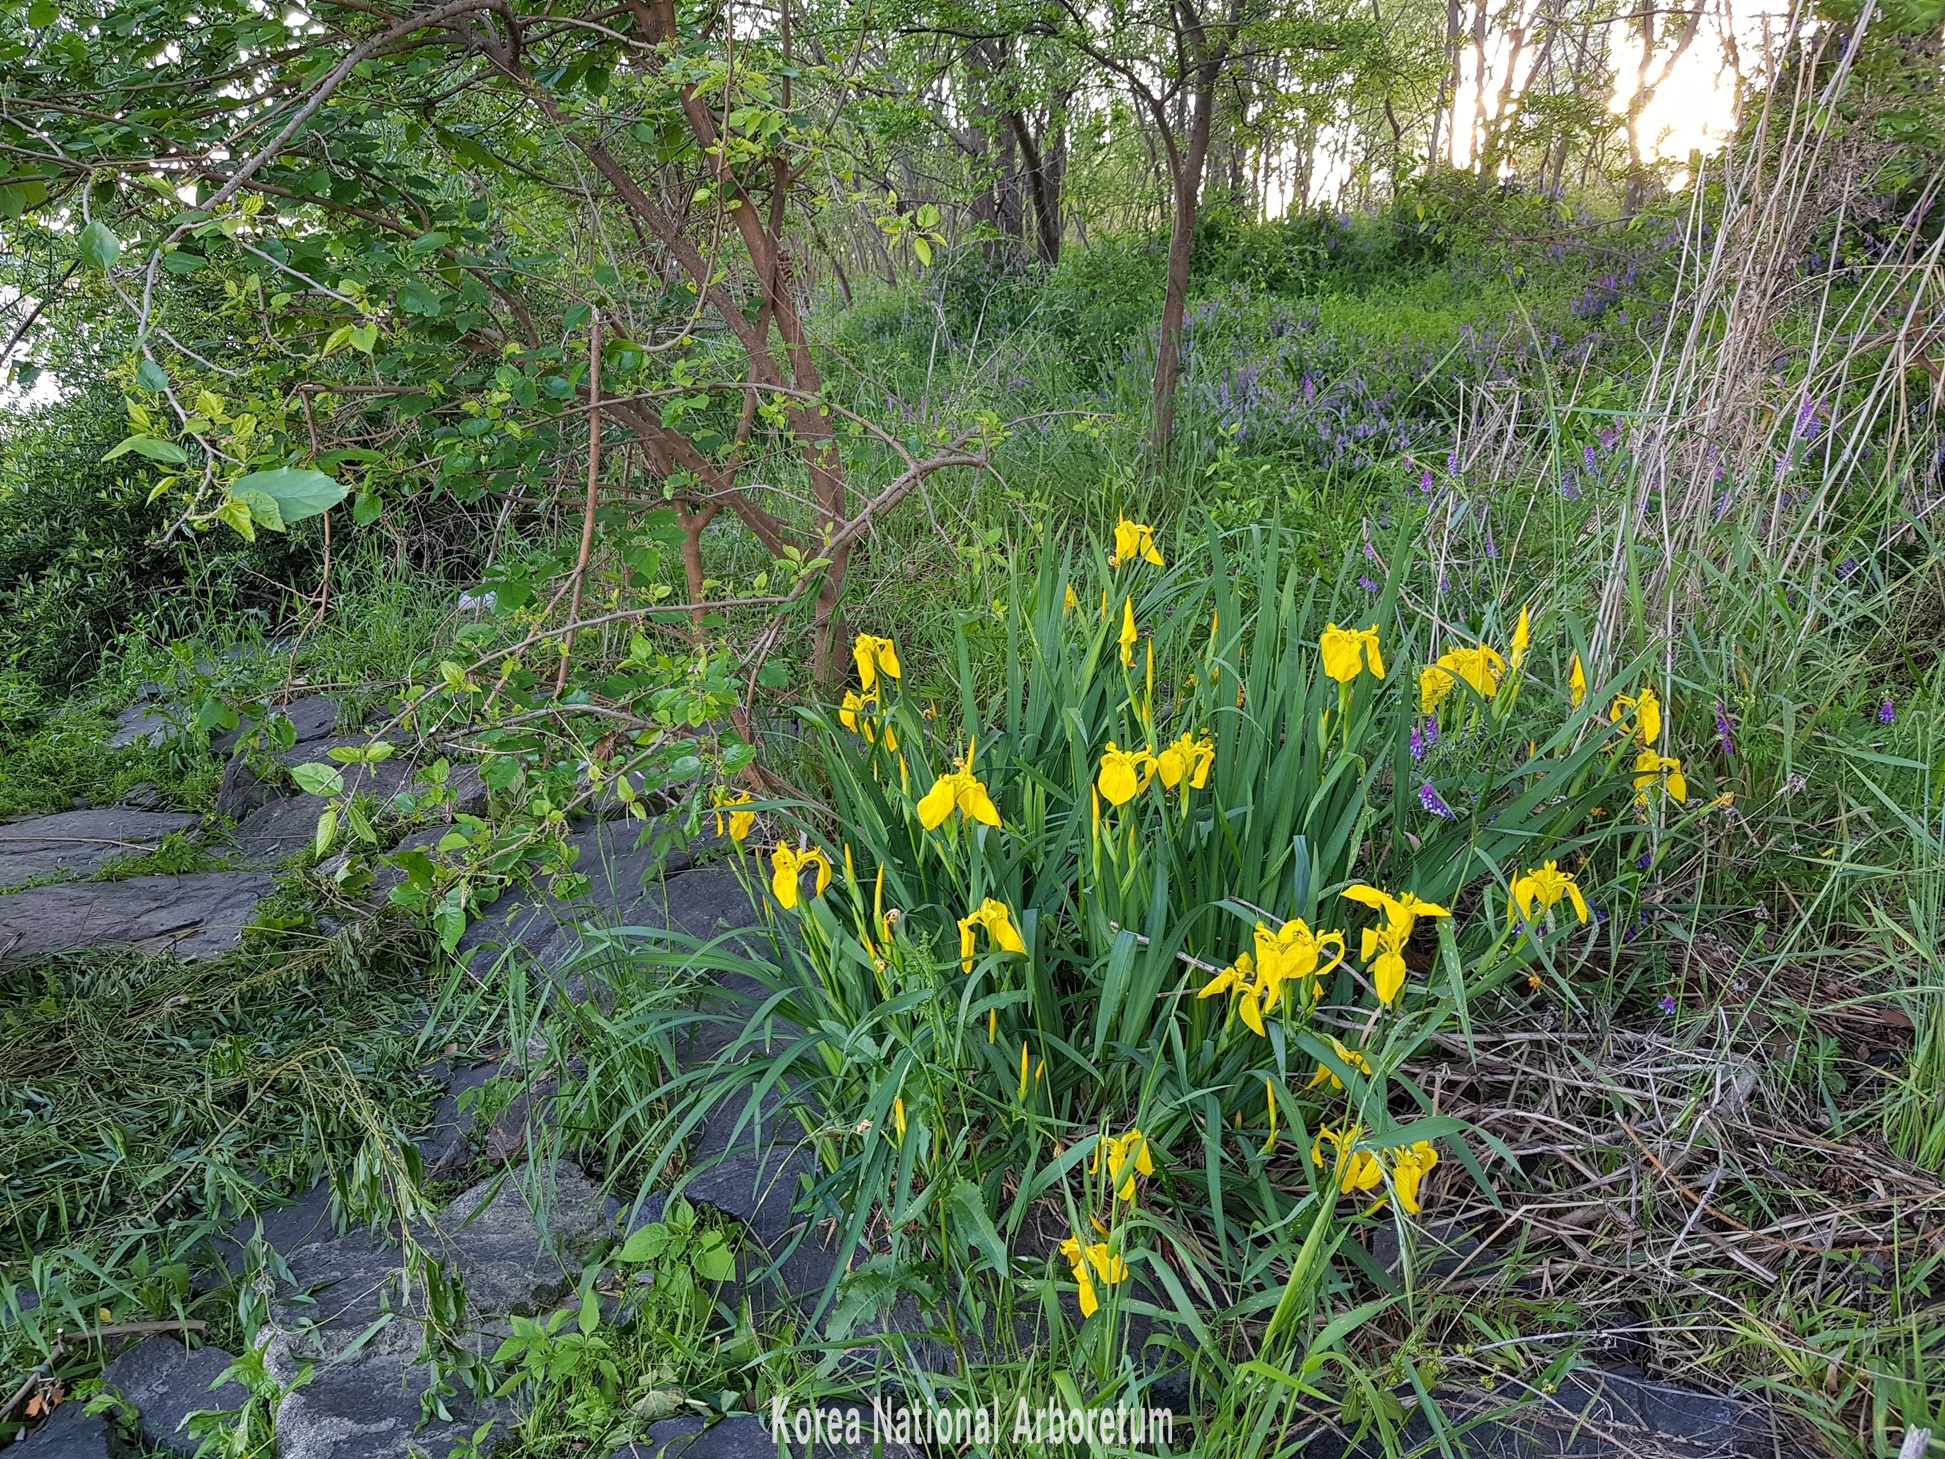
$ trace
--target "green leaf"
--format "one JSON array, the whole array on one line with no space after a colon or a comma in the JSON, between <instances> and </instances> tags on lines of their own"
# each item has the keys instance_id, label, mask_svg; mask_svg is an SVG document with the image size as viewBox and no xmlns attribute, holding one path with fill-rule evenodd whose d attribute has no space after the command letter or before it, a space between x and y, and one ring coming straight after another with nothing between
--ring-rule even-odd
<instances>
[{"instance_id":1,"label":"green leaf","mask_svg":"<svg viewBox=\"0 0 1945 1459\"><path fill-rule=\"evenodd\" d=\"M316 855L320 857L326 854L336 833L338 816L335 808L327 807L320 816L316 829L314 845Z\"/></svg>"},{"instance_id":2,"label":"green leaf","mask_svg":"<svg viewBox=\"0 0 1945 1459\"><path fill-rule=\"evenodd\" d=\"M216 510L217 518L234 529L249 542L255 542L255 525L248 506L241 500L232 496L225 499Z\"/></svg>"},{"instance_id":3,"label":"green leaf","mask_svg":"<svg viewBox=\"0 0 1945 1459\"><path fill-rule=\"evenodd\" d=\"M37 29L43 29L53 24L58 17L58 10L52 0L35 0L28 10L27 22L30 27Z\"/></svg>"},{"instance_id":4,"label":"green leaf","mask_svg":"<svg viewBox=\"0 0 1945 1459\"><path fill-rule=\"evenodd\" d=\"M995 1273L1004 1277L1011 1270L1008 1252L992 1221L979 1186L971 1181L961 1179L955 1186L950 1199L950 1207L960 1237L979 1249L989 1260Z\"/></svg>"},{"instance_id":5,"label":"green leaf","mask_svg":"<svg viewBox=\"0 0 1945 1459\"><path fill-rule=\"evenodd\" d=\"M135 377L138 385L151 392L160 392L167 389L169 382L168 374L153 359L144 359L138 368Z\"/></svg>"},{"instance_id":6,"label":"green leaf","mask_svg":"<svg viewBox=\"0 0 1945 1459\"><path fill-rule=\"evenodd\" d=\"M734 1256L720 1232L711 1231L702 1234L693 1257L693 1265L698 1275L711 1282L721 1282L733 1275L735 1266Z\"/></svg>"},{"instance_id":7,"label":"green leaf","mask_svg":"<svg viewBox=\"0 0 1945 1459\"><path fill-rule=\"evenodd\" d=\"M250 473L237 481L232 488L232 493L259 492L275 500L283 522L287 526L320 514L339 504L349 492L348 487L321 472L305 468L285 467Z\"/></svg>"},{"instance_id":8,"label":"green leaf","mask_svg":"<svg viewBox=\"0 0 1945 1459\"><path fill-rule=\"evenodd\" d=\"M186 464L188 457L185 451L175 443L145 434L128 436L102 458L103 462L110 461L132 452L165 464L176 465Z\"/></svg>"},{"instance_id":9,"label":"green leaf","mask_svg":"<svg viewBox=\"0 0 1945 1459\"><path fill-rule=\"evenodd\" d=\"M359 527L369 526L379 518L383 509L383 501L381 497L369 491L363 491L355 498L353 506L353 521Z\"/></svg>"},{"instance_id":10,"label":"green leaf","mask_svg":"<svg viewBox=\"0 0 1945 1459\"><path fill-rule=\"evenodd\" d=\"M665 1252L669 1244L670 1234L668 1228L660 1223L649 1223L639 1228L630 1235L619 1253L618 1260L628 1264L642 1264L655 1260Z\"/></svg>"},{"instance_id":11,"label":"green leaf","mask_svg":"<svg viewBox=\"0 0 1945 1459\"><path fill-rule=\"evenodd\" d=\"M915 234L912 240L914 250L922 265L929 266L932 261L932 252L930 244L924 237Z\"/></svg>"},{"instance_id":12,"label":"green leaf","mask_svg":"<svg viewBox=\"0 0 1945 1459\"><path fill-rule=\"evenodd\" d=\"M316 796L335 796L343 793L343 780L341 772L335 767L319 763L310 763L294 767L291 772L292 777L301 790Z\"/></svg>"},{"instance_id":13,"label":"green leaf","mask_svg":"<svg viewBox=\"0 0 1945 1459\"><path fill-rule=\"evenodd\" d=\"M232 491L232 498L244 503L256 525L272 531L282 532L286 529L278 501L267 493L260 490L246 488Z\"/></svg>"},{"instance_id":14,"label":"green leaf","mask_svg":"<svg viewBox=\"0 0 1945 1459\"><path fill-rule=\"evenodd\" d=\"M348 340L352 347L369 356L373 352L378 336L377 324L364 324L350 330Z\"/></svg>"},{"instance_id":15,"label":"green leaf","mask_svg":"<svg viewBox=\"0 0 1945 1459\"><path fill-rule=\"evenodd\" d=\"M122 246L118 237L105 223L98 219L84 227L78 239L78 255L82 263L104 272L115 264Z\"/></svg>"}]
</instances>

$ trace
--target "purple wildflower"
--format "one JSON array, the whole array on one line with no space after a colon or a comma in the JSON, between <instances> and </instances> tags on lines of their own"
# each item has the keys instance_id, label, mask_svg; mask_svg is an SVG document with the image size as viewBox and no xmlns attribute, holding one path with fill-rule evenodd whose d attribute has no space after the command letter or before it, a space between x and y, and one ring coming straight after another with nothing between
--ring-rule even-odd
<instances>
[{"instance_id":1,"label":"purple wildflower","mask_svg":"<svg viewBox=\"0 0 1945 1459\"><path fill-rule=\"evenodd\" d=\"M1887 725L1895 723L1896 715L1893 699L1887 696L1883 701L1878 711L1877 717L1880 723Z\"/></svg>"},{"instance_id":2,"label":"purple wildflower","mask_svg":"<svg viewBox=\"0 0 1945 1459\"><path fill-rule=\"evenodd\" d=\"M1411 757L1415 762L1422 760L1427 750L1428 746L1424 731L1421 727L1414 725L1410 732L1409 740Z\"/></svg>"},{"instance_id":3,"label":"purple wildflower","mask_svg":"<svg viewBox=\"0 0 1945 1459\"><path fill-rule=\"evenodd\" d=\"M1433 477L1430 470L1427 468L1422 470L1418 486L1421 493L1430 494L1434 489Z\"/></svg>"},{"instance_id":4,"label":"purple wildflower","mask_svg":"<svg viewBox=\"0 0 1945 1459\"><path fill-rule=\"evenodd\" d=\"M1665 995L1659 1000L1658 1007L1663 1014L1672 1016L1676 1011L1676 1003L1672 995Z\"/></svg>"},{"instance_id":5,"label":"purple wildflower","mask_svg":"<svg viewBox=\"0 0 1945 1459\"><path fill-rule=\"evenodd\" d=\"M1381 561L1373 543L1368 537L1364 542L1363 549L1365 557L1373 563L1377 563Z\"/></svg>"},{"instance_id":6,"label":"purple wildflower","mask_svg":"<svg viewBox=\"0 0 1945 1459\"><path fill-rule=\"evenodd\" d=\"M1735 751L1732 735L1737 723L1729 714L1724 704L1717 702L1715 706L1715 724L1718 737L1724 756L1732 756Z\"/></svg>"},{"instance_id":7,"label":"purple wildflower","mask_svg":"<svg viewBox=\"0 0 1945 1459\"><path fill-rule=\"evenodd\" d=\"M1380 591L1380 585L1374 581L1366 574L1360 573L1358 580L1359 585L1369 592L1374 594Z\"/></svg>"},{"instance_id":8,"label":"purple wildflower","mask_svg":"<svg viewBox=\"0 0 1945 1459\"><path fill-rule=\"evenodd\" d=\"M1428 746L1437 744L1440 738L1439 729L1436 719L1428 719L1424 726L1425 742Z\"/></svg>"},{"instance_id":9,"label":"purple wildflower","mask_svg":"<svg viewBox=\"0 0 1945 1459\"><path fill-rule=\"evenodd\" d=\"M1599 434L1600 444L1603 449L1612 449L1617 438L1613 428L1603 428Z\"/></svg>"},{"instance_id":10,"label":"purple wildflower","mask_svg":"<svg viewBox=\"0 0 1945 1459\"><path fill-rule=\"evenodd\" d=\"M1459 469L1459 454L1455 448L1448 454L1447 467L1448 473L1456 475Z\"/></svg>"},{"instance_id":11,"label":"purple wildflower","mask_svg":"<svg viewBox=\"0 0 1945 1459\"><path fill-rule=\"evenodd\" d=\"M1426 811L1443 819L1457 820L1456 814L1443 800L1429 780L1421 786L1419 793L1421 804Z\"/></svg>"},{"instance_id":12,"label":"purple wildflower","mask_svg":"<svg viewBox=\"0 0 1945 1459\"><path fill-rule=\"evenodd\" d=\"M1597 455L1595 449L1592 445L1586 445L1583 450L1583 459L1585 467L1590 471L1597 470Z\"/></svg>"},{"instance_id":13,"label":"purple wildflower","mask_svg":"<svg viewBox=\"0 0 1945 1459\"><path fill-rule=\"evenodd\" d=\"M1647 870L1650 866L1652 862L1652 853L1644 853L1637 858L1635 864L1639 870Z\"/></svg>"}]
</instances>

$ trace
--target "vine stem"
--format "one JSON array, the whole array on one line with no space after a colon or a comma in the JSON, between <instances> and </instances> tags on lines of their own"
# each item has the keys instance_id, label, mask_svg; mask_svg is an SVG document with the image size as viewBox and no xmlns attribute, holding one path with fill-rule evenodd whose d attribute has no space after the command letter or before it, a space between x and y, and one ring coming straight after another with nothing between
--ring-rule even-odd
<instances>
[{"instance_id":1,"label":"vine stem","mask_svg":"<svg viewBox=\"0 0 1945 1459\"><path fill-rule=\"evenodd\" d=\"M561 661L555 687L557 699L565 690L574 639L574 625L579 620L584 586L591 555L595 527L601 448L600 377L600 319L598 313L590 321L589 350L589 462L581 540L570 605L569 626L563 642Z\"/></svg>"}]
</instances>

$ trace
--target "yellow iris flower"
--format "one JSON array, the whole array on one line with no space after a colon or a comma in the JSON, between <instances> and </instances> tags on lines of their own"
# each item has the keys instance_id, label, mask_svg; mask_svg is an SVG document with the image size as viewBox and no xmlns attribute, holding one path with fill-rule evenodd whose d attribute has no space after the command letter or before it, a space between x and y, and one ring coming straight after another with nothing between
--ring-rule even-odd
<instances>
[{"instance_id":1,"label":"yellow iris flower","mask_svg":"<svg viewBox=\"0 0 1945 1459\"><path fill-rule=\"evenodd\" d=\"M946 821L956 807L965 818L995 827L1001 826L1001 818L985 786L976 777L974 769L976 746L976 742L969 744L968 754L951 772L938 777L916 807L922 826L928 830L935 830Z\"/></svg>"},{"instance_id":2,"label":"yellow iris flower","mask_svg":"<svg viewBox=\"0 0 1945 1459\"><path fill-rule=\"evenodd\" d=\"M1163 749L1155 760L1156 773L1166 788L1172 789L1186 780L1190 789L1204 789L1215 758L1215 750L1209 733L1205 728L1198 737L1185 734Z\"/></svg>"},{"instance_id":3,"label":"yellow iris flower","mask_svg":"<svg viewBox=\"0 0 1945 1459\"><path fill-rule=\"evenodd\" d=\"M1362 933L1360 957L1367 965L1372 976L1374 988L1381 1003L1388 1006L1395 1000L1407 981L1408 969L1402 955L1406 937L1395 924L1388 924L1381 928L1365 928Z\"/></svg>"},{"instance_id":4,"label":"yellow iris flower","mask_svg":"<svg viewBox=\"0 0 1945 1459\"><path fill-rule=\"evenodd\" d=\"M1529 923L1534 921L1536 912L1550 910L1563 899L1568 899L1582 925L1589 921L1589 909L1573 874L1559 869L1556 861L1549 860L1538 870L1529 869L1513 877L1509 893L1509 922L1516 917Z\"/></svg>"},{"instance_id":5,"label":"yellow iris flower","mask_svg":"<svg viewBox=\"0 0 1945 1459\"><path fill-rule=\"evenodd\" d=\"M1007 906L996 899L988 897L966 917L958 920L962 971L968 972L972 970L976 930L984 927L993 946L1010 953L1025 954L1027 949L1012 921Z\"/></svg>"},{"instance_id":6,"label":"yellow iris flower","mask_svg":"<svg viewBox=\"0 0 1945 1459\"><path fill-rule=\"evenodd\" d=\"M1133 522L1124 516L1118 521L1115 531L1115 547L1110 559L1110 566L1115 567L1135 561L1145 561L1159 567L1166 565L1155 544L1154 529L1150 526Z\"/></svg>"},{"instance_id":7,"label":"yellow iris flower","mask_svg":"<svg viewBox=\"0 0 1945 1459\"><path fill-rule=\"evenodd\" d=\"M1118 637L1121 659L1125 669L1133 669L1133 648L1138 639L1138 635L1131 597L1124 599L1124 612L1122 624Z\"/></svg>"},{"instance_id":8,"label":"yellow iris flower","mask_svg":"<svg viewBox=\"0 0 1945 1459\"><path fill-rule=\"evenodd\" d=\"M854 642L854 656L861 682L861 689L867 693L872 690L880 673L892 679L901 679L901 668L892 639L859 634Z\"/></svg>"},{"instance_id":9,"label":"yellow iris flower","mask_svg":"<svg viewBox=\"0 0 1945 1459\"><path fill-rule=\"evenodd\" d=\"M716 835L720 836L726 833L739 844L750 834L755 818L755 811L734 809L736 807L750 805L752 798L746 791L733 799L726 797L719 787L716 793L714 815Z\"/></svg>"},{"instance_id":10,"label":"yellow iris flower","mask_svg":"<svg viewBox=\"0 0 1945 1459\"><path fill-rule=\"evenodd\" d=\"M1617 696L1610 705L1608 718L1613 723L1622 724L1632 712L1633 718L1631 732L1638 735L1643 746L1651 747L1660 741L1663 723L1660 701L1651 683L1643 686L1638 696Z\"/></svg>"},{"instance_id":11,"label":"yellow iris flower","mask_svg":"<svg viewBox=\"0 0 1945 1459\"><path fill-rule=\"evenodd\" d=\"M1065 589L1063 608L1063 614L1071 611L1078 606L1078 600L1070 582Z\"/></svg>"},{"instance_id":12,"label":"yellow iris flower","mask_svg":"<svg viewBox=\"0 0 1945 1459\"><path fill-rule=\"evenodd\" d=\"M1284 983L1309 978L1321 979L1335 969L1345 956L1345 943L1342 931L1315 932L1301 919L1291 919L1275 932L1258 922L1254 932L1254 952L1239 955L1235 963L1221 970L1198 993L1199 998L1228 993L1240 996L1237 1011L1244 1024L1260 1037L1267 1037L1265 1018L1279 1003ZM1322 960L1326 952L1334 953L1327 963Z\"/></svg>"},{"instance_id":13,"label":"yellow iris flower","mask_svg":"<svg viewBox=\"0 0 1945 1459\"><path fill-rule=\"evenodd\" d=\"M879 701L876 692L860 695L854 691L846 690L841 701L839 716L841 725L848 730L860 734L870 743L876 744L879 719ZM890 726L885 725L885 742L888 749L896 751L897 743L895 732Z\"/></svg>"},{"instance_id":14,"label":"yellow iris flower","mask_svg":"<svg viewBox=\"0 0 1945 1459\"><path fill-rule=\"evenodd\" d=\"M1359 1069L1368 1076L1372 1073L1370 1064L1361 1051L1349 1049L1333 1035L1329 1040L1333 1051L1342 1065ZM1315 1089L1326 1084L1334 1091L1341 1091L1345 1088L1341 1077L1327 1065L1320 1061L1316 1071L1306 1088Z\"/></svg>"},{"instance_id":15,"label":"yellow iris flower","mask_svg":"<svg viewBox=\"0 0 1945 1459\"><path fill-rule=\"evenodd\" d=\"M1393 1164L1393 1188L1400 1207L1409 1214L1420 1214L1419 1192L1424 1178L1438 1162L1437 1152L1429 1142L1421 1140L1408 1147L1402 1147L1389 1151Z\"/></svg>"},{"instance_id":16,"label":"yellow iris flower","mask_svg":"<svg viewBox=\"0 0 1945 1459\"><path fill-rule=\"evenodd\" d=\"M1327 675L1341 684L1347 684L1356 679L1367 667L1374 677L1382 680L1386 673L1376 624L1365 630L1339 628L1334 622L1328 624L1320 638L1319 644L1324 669Z\"/></svg>"},{"instance_id":17,"label":"yellow iris flower","mask_svg":"<svg viewBox=\"0 0 1945 1459\"><path fill-rule=\"evenodd\" d=\"M1422 712L1433 712L1461 679L1485 698L1494 697L1508 667L1504 658L1490 647L1481 644L1474 647L1451 649L1440 655L1436 662L1420 671L1420 699Z\"/></svg>"},{"instance_id":18,"label":"yellow iris flower","mask_svg":"<svg viewBox=\"0 0 1945 1459\"><path fill-rule=\"evenodd\" d=\"M1357 883L1343 890L1339 895L1380 912L1393 925L1400 929L1401 938L1409 938L1417 919L1421 917L1434 918L1450 917L1451 913L1441 906L1421 899L1410 891L1394 895L1367 884Z\"/></svg>"},{"instance_id":19,"label":"yellow iris flower","mask_svg":"<svg viewBox=\"0 0 1945 1459\"><path fill-rule=\"evenodd\" d=\"M1343 1134L1323 1126L1312 1146L1311 1159L1320 1169L1325 1163L1323 1146L1327 1141L1335 1147L1338 1157L1338 1190L1343 1193L1375 1191L1385 1183L1385 1161L1374 1151L1351 1149L1361 1132L1355 1127ZM1391 1181L1401 1209L1413 1215L1420 1213L1420 1192L1424 1178L1438 1162L1437 1151L1428 1141L1420 1141L1384 1152L1391 1160Z\"/></svg>"},{"instance_id":20,"label":"yellow iris flower","mask_svg":"<svg viewBox=\"0 0 1945 1459\"><path fill-rule=\"evenodd\" d=\"M1569 682L1570 697L1573 708L1578 709L1585 700L1588 687L1585 668L1577 651L1573 656L1570 667Z\"/></svg>"},{"instance_id":21,"label":"yellow iris flower","mask_svg":"<svg viewBox=\"0 0 1945 1459\"><path fill-rule=\"evenodd\" d=\"M1125 804L1147 787L1157 768L1157 758L1147 749L1123 751L1111 740L1102 754L1096 784L1101 796L1117 807Z\"/></svg>"},{"instance_id":22,"label":"yellow iris flower","mask_svg":"<svg viewBox=\"0 0 1945 1459\"><path fill-rule=\"evenodd\" d=\"M1405 986L1408 972L1402 953L1418 918L1451 917L1449 910L1407 892L1395 895L1361 882L1345 889L1340 895L1380 912L1386 918L1383 927L1363 929L1359 958L1367 964L1380 1002L1389 1006Z\"/></svg>"},{"instance_id":23,"label":"yellow iris flower","mask_svg":"<svg viewBox=\"0 0 1945 1459\"><path fill-rule=\"evenodd\" d=\"M1117 1285L1128 1279L1129 1271L1125 1261L1103 1241L1085 1245L1075 1237L1063 1239L1058 1252L1068 1261L1078 1287L1078 1301L1083 1318L1090 1317L1100 1308L1093 1280L1096 1276L1105 1285Z\"/></svg>"},{"instance_id":24,"label":"yellow iris flower","mask_svg":"<svg viewBox=\"0 0 1945 1459\"><path fill-rule=\"evenodd\" d=\"M1138 1128L1132 1127L1122 1136L1104 1136L1097 1144L1089 1169L1091 1174L1099 1174L1105 1152L1110 1182L1120 1200L1131 1202L1135 1199L1136 1175L1148 1176L1155 1172L1148 1140Z\"/></svg>"},{"instance_id":25,"label":"yellow iris flower","mask_svg":"<svg viewBox=\"0 0 1945 1459\"><path fill-rule=\"evenodd\" d=\"M802 873L815 867L816 875L814 896L822 896L832 879L832 866L824 851L816 846L800 851L780 842L772 851L773 873L771 888L778 902L786 909L795 908L800 901Z\"/></svg>"},{"instance_id":26,"label":"yellow iris flower","mask_svg":"<svg viewBox=\"0 0 1945 1459\"><path fill-rule=\"evenodd\" d=\"M1527 654L1530 642L1530 606L1523 605L1510 641L1509 650L1511 667L1515 670L1520 668Z\"/></svg>"},{"instance_id":27,"label":"yellow iris flower","mask_svg":"<svg viewBox=\"0 0 1945 1459\"><path fill-rule=\"evenodd\" d=\"M1647 790L1659 779L1667 793L1679 803L1688 800L1688 790L1681 761L1677 758L1661 755L1652 749L1642 749L1636 757L1634 784L1637 794L1637 801L1645 805L1647 798Z\"/></svg>"}]
</instances>

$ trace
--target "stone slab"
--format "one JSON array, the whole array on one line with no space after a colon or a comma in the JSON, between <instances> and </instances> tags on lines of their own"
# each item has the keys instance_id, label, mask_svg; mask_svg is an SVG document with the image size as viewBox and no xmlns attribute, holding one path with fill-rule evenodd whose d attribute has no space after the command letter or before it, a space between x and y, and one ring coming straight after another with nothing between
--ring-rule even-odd
<instances>
[{"instance_id":1,"label":"stone slab","mask_svg":"<svg viewBox=\"0 0 1945 1459\"><path fill-rule=\"evenodd\" d=\"M59 1405L41 1426L9 1446L6 1453L34 1459L109 1459L110 1428L105 1417L86 1415L82 1402L70 1401Z\"/></svg>"},{"instance_id":2,"label":"stone slab","mask_svg":"<svg viewBox=\"0 0 1945 1459\"><path fill-rule=\"evenodd\" d=\"M123 807L75 810L0 824L0 888L54 877L83 878L111 861L151 851L165 836L196 826L200 818L192 814L145 810Z\"/></svg>"},{"instance_id":3,"label":"stone slab","mask_svg":"<svg viewBox=\"0 0 1945 1459\"><path fill-rule=\"evenodd\" d=\"M330 696L314 695L302 698L282 706L275 706L259 711L261 718L280 717L289 721L295 732L295 743L299 745L329 736L336 727L341 714L341 704ZM234 749L245 732L256 726L246 715L237 728L225 731L212 744L219 753L229 753Z\"/></svg>"},{"instance_id":4,"label":"stone slab","mask_svg":"<svg viewBox=\"0 0 1945 1459\"><path fill-rule=\"evenodd\" d=\"M237 945L258 904L272 890L272 877L256 872L213 872L133 878L120 882L67 883L44 886L0 897L0 960L14 960L93 948L126 947L195 959L218 955Z\"/></svg>"},{"instance_id":5,"label":"stone slab","mask_svg":"<svg viewBox=\"0 0 1945 1459\"><path fill-rule=\"evenodd\" d=\"M443 1459L467 1444L476 1428L490 1418L500 1420L503 1432L508 1414L503 1410L483 1409L461 1398L448 1399L449 1421L422 1422L421 1398L428 1386L428 1370L395 1356L370 1356L351 1363L327 1365L314 1370L312 1380L288 1394L279 1405L276 1423L278 1459L405 1459L409 1456Z\"/></svg>"},{"instance_id":6,"label":"stone slab","mask_svg":"<svg viewBox=\"0 0 1945 1459\"><path fill-rule=\"evenodd\" d=\"M158 746L177 736L178 728L159 705L138 702L121 711L117 718L117 727L107 741L107 748L124 749L140 744Z\"/></svg>"},{"instance_id":7,"label":"stone slab","mask_svg":"<svg viewBox=\"0 0 1945 1459\"><path fill-rule=\"evenodd\" d=\"M138 1411L143 1441L151 1447L188 1459L196 1453L201 1441L190 1436L184 1424L190 1414L206 1410L238 1410L248 1399L247 1389L234 1380L218 1385L217 1381L234 1360L231 1354L210 1346L190 1350L171 1337L158 1334L144 1338L109 1361L102 1378Z\"/></svg>"},{"instance_id":8,"label":"stone slab","mask_svg":"<svg viewBox=\"0 0 1945 1459\"><path fill-rule=\"evenodd\" d=\"M325 803L316 797L297 795L270 801L248 814L236 828L234 835L244 855L254 860L274 863L283 858L309 849L313 843L319 818Z\"/></svg>"}]
</instances>

